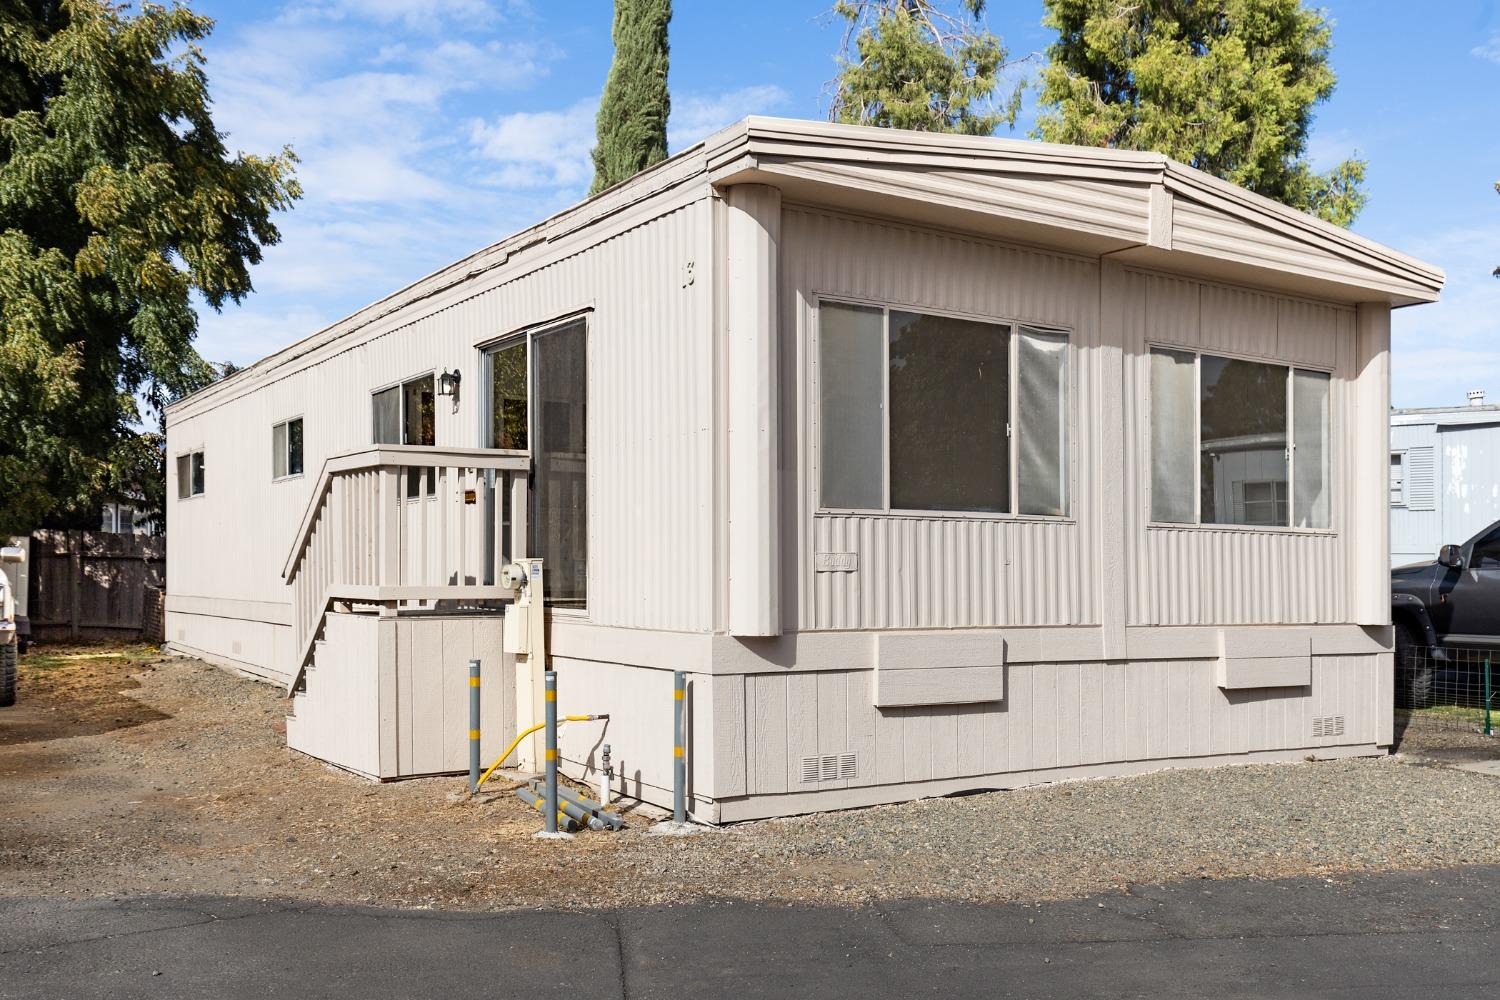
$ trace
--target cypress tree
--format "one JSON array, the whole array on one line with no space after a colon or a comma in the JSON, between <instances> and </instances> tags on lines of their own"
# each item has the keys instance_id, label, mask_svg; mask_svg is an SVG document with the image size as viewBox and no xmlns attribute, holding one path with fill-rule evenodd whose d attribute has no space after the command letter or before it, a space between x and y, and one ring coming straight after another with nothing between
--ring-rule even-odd
<instances>
[{"instance_id":1,"label":"cypress tree","mask_svg":"<svg viewBox=\"0 0 1500 1000\"><path fill-rule=\"evenodd\" d=\"M595 194L667 158L667 125L670 109L668 86L668 26L671 16L671 0L616 0L612 34L615 52L597 116L597 144L592 154L596 173L589 194Z\"/></svg>"}]
</instances>

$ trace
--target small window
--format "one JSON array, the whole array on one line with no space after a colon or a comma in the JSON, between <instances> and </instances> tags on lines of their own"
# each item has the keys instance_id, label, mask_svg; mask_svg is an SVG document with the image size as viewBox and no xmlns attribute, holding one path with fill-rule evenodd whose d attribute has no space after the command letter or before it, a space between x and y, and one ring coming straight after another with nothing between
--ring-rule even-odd
<instances>
[{"instance_id":1,"label":"small window","mask_svg":"<svg viewBox=\"0 0 1500 1000\"><path fill-rule=\"evenodd\" d=\"M1405 455L1401 452L1393 452L1390 456L1390 476L1389 485L1391 506L1405 506Z\"/></svg>"},{"instance_id":2,"label":"small window","mask_svg":"<svg viewBox=\"0 0 1500 1000\"><path fill-rule=\"evenodd\" d=\"M200 450L177 456L176 463L177 487L177 498L184 499L193 496L201 495L205 490L205 475L204 452Z\"/></svg>"},{"instance_id":3,"label":"small window","mask_svg":"<svg viewBox=\"0 0 1500 1000\"><path fill-rule=\"evenodd\" d=\"M301 475L303 471L303 422L301 418L295 418L274 425L272 433L273 467L273 480Z\"/></svg>"},{"instance_id":4,"label":"small window","mask_svg":"<svg viewBox=\"0 0 1500 1000\"><path fill-rule=\"evenodd\" d=\"M1150 353L1152 519L1158 522L1244 525L1267 527L1329 528L1331 521L1330 375L1257 361L1154 348Z\"/></svg>"},{"instance_id":5,"label":"small window","mask_svg":"<svg viewBox=\"0 0 1500 1000\"><path fill-rule=\"evenodd\" d=\"M401 399L401 390L399 385L375 392L372 396L373 444L402 444L402 425L400 413Z\"/></svg>"},{"instance_id":6,"label":"small window","mask_svg":"<svg viewBox=\"0 0 1500 1000\"><path fill-rule=\"evenodd\" d=\"M1286 525L1288 516L1287 485L1284 480L1267 480L1263 481L1247 481L1236 484L1239 497L1239 508L1236 512L1237 523L1251 525L1274 526Z\"/></svg>"},{"instance_id":7,"label":"small window","mask_svg":"<svg viewBox=\"0 0 1500 1000\"><path fill-rule=\"evenodd\" d=\"M1069 382L1066 334L989 321L825 301L819 307L818 347L819 503L826 508L1067 516L1069 506Z\"/></svg>"},{"instance_id":8,"label":"small window","mask_svg":"<svg viewBox=\"0 0 1500 1000\"><path fill-rule=\"evenodd\" d=\"M374 443L435 446L435 378L431 373L372 393L372 431ZM423 468L412 467L407 470L407 498L419 496L422 492ZM435 469L428 469L428 496L433 495L436 487Z\"/></svg>"}]
</instances>

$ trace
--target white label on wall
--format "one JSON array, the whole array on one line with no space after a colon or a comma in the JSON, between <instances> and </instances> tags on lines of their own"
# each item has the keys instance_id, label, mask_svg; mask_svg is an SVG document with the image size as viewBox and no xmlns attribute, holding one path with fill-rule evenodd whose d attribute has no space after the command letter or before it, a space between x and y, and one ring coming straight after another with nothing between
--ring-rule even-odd
<instances>
[{"instance_id":1,"label":"white label on wall","mask_svg":"<svg viewBox=\"0 0 1500 1000\"><path fill-rule=\"evenodd\" d=\"M853 572L858 570L858 553L848 552L820 552L815 554L815 568L817 572Z\"/></svg>"}]
</instances>

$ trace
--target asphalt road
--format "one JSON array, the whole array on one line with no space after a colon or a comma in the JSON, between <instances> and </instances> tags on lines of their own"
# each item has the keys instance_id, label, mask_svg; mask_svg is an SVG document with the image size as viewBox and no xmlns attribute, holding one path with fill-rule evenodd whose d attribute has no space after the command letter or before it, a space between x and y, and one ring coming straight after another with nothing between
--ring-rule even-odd
<instances>
[{"instance_id":1,"label":"asphalt road","mask_svg":"<svg viewBox=\"0 0 1500 1000\"><path fill-rule=\"evenodd\" d=\"M1341 997L1358 998L1474 996L1500 985L1500 867L1476 867L1436 872L1385 874L1338 881L1189 882L1057 904L988 906L916 901L855 910L728 903L639 910L433 913L234 899L0 900L0 998L338 997L344 1000L384 998L843 997Z\"/></svg>"}]
</instances>

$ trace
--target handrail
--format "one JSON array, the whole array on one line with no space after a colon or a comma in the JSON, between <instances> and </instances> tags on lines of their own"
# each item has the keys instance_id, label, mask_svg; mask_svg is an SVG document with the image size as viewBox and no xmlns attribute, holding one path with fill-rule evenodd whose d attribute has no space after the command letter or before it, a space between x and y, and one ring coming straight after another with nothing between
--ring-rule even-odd
<instances>
[{"instance_id":1,"label":"handrail","mask_svg":"<svg viewBox=\"0 0 1500 1000\"><path fill-rule=\"evenodd\" d=\"M530 469L530 452L510 450L438 448L429 446L380 444L352 450L331 456L324 461L317 483L309 498L292 545L285 560L281 576L290 583L299 558L305 547L318 511L335 475L340 473L369 470L388 465L411 466L466 465L474 468L519 471Z\"/></svg>"},{"instance_id":2,"label":"handrail","mask_svg":"<svg viewBox=\"0 0 1500 1000\"><path fill-rule=\"evenodd\" d=\"M329 457L325 460L282 570L292 596L294 659L289 669L293 693L306 673L333 602L376 604L392 610L414 603L425 606L434 601L503 601L514 594L484 580L506 558L520 558L526 551L530 455L523 451L376 445Z\"/></svg>"}]
</instances>

